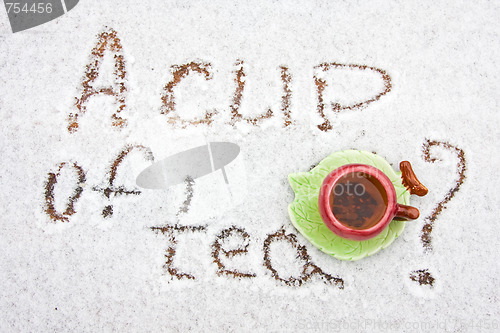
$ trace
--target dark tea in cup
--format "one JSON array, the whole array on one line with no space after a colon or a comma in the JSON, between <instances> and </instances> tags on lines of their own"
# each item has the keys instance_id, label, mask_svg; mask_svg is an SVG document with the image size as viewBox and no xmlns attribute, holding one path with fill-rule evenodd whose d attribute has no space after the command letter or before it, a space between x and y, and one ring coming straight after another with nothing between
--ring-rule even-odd
<instances>
[{"instance_id":1,"label":"dark tea in cup","mask_svg":"<svg viewBox=\"0 0 500 333\"><path fill-rule=\"evenodd\" d=\"M330 195L330 204L333 215L337 218L340 223L350 228L357 229L367 229L377 224L382 218L387 207L387 195L385 190L381 183L376 178L369 174L361 172L351 172L339 178L334 187Z\"/></svg>"}]
</instances>

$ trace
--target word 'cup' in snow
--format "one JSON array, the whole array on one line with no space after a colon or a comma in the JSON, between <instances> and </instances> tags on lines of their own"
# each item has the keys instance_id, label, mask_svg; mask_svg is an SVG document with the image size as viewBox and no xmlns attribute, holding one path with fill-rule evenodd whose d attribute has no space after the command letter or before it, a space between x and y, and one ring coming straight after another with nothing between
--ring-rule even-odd
<instances>
[{"instance_id":1,"label":"word 'cup' in snow","mask_svg":"<svg viewBox=\"0 0 500 333\"><path fill-rule=\"evenodd\" d=\"M278 66L281 83L281 93L279 110L270 107L255 115L247 115L241 109L245 94L247 69L243 60L237 59L233 67L233 80L227 84L234 86L233 94L229 98L229 108L217 107L207 110L200 110L199 115L188 115L179 111L177 95L179 87L186 84L186 78L193 75L200 76L205 81L212 81L215 72L210 62L193 61L179 65L171 65L171 80L165 84L160 98L161 104L159 113L165 116L167 124L183 128L190 126L209 126L214 124L235 126L239 123L247 123L255 127L277 116L284 128L293 124L292 100L293 96L293 76L289 68L284 65ZM392 89L391 79L385 70L370 66L353 64L332 63L323 63L313 67L313 75L311 82L315 84L316 102L315 115L318 129L326 132L332 129L332 114L346 110L361 109L378 100ZM117 32L113 29L109 29L98 35L97 42L91 53L91 57L82 82L81 95L76 97L75 105L77 110L70 112L68 119L68 132L73 133L78 130L80 117L86 113L88 101L94 96L105 95L113 97L116 102L116 107L111 117L113 128L124 128L127 124L126 118L128 86L127 63L122 44ZM108 86L98 86L97 79L101 73L105 51L109 52L114 61L113 82Z\"/></svg>"}]
</instances>

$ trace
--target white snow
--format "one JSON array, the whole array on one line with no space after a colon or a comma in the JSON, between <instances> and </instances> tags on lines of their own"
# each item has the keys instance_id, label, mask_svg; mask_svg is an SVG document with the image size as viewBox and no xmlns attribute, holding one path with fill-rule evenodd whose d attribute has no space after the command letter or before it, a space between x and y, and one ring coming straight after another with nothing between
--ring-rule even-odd
<instances>
[{"instance_id":1,"label":"white snow","mask_svg":"<svg viewBox=\"0 0 500 333\"><path fill-rule=\"evenodd\" d=\"M499 148L499 4L490 1L350 2L316 1L210 1L111 1L81 0L73 10L49 23L13 35L6 15L0 8L0 308L0 331L273 331L345 331L398 332L431 331L492 332L500 330L498 187ZM409 159L419 179L431 190L425 198L412 197L412 204L420 209L421 219L408 223L402 235L388 248L357 262L342 262L320 252L294 229L288 217L287 206L294 198L286 179L289 173L308 170L331 152L352 148L377 152L397 168L400 161ZM184 183L165 190L142 190L141 195L111 195L109 200L93 188L107 186L111 165L127 144L149 146L156 161L185 150L219 140L238 144L242 152L227 169L228 187L220 170L196 180L189 211L178 213L186 198ZM117 107L112 97L91 97L76 133L68 133L68 114L77 112L74 102L81 94L83 77L98 36L109 27L115 30L122 43L127 77L126 107L119 115L128 121L124 129L113 128L111 116ZM263 260L265 239L282 228L306 248L312 262L326 274L344 279L343 290L316 274L300 286L289 286L275 279ZM87 175L69 222L52 221L46 212L45 191L49 172L56 172L61 162L77 163ZM160 112L165 85L172 79L171 67L199 60L211 64L212 76L209 81L198 74L189 75L175 88L177 112L190 120L209 110L219 111L210 125L172 126ZM333 128L326 133L316 127L324 121L317 112L316 66L324 63L365 65L385 70L391 79L392 91L360 109L332 112L331 103L351 105L371 98L384 88L379 74L368 71L331 69L319 75L329 84L324 92L325 112ZM431 148L431 157L440 158L434 164L423 160L422 147L427 139L446 142L463 150L467 165L465 181L437 218L432 233L433 252L424 252L420 236L424 221L455 183L457 159L453 152L439 147ZM232 226L245 229L249 236L247 251L230 258L218 254L227 269L256 274L252 279L218 275L212 252L218 234ZM283 279L300 276L303 261L290 243L279 241L269 247L272 266ZM256 126L243 121L231 126L231 108L235 86L235 62L244 60L245 86L239 112L250 118L272 109L274 116ZM194 275L196 280L178 280L164 267L171 237L150 227L174 226L204 226L203 230L178 233L174 265L179 271ZM134 150L118 167L115 185L134 190L135 177L151 163L144 160L142 152ZM73 168L62 170L54 190L55 209L62 212L76 184ZM286 66L291 76L291 125L284 128L281 107L283 88L279 66ZM113 80L114 60L108 51L98 78L105 87ZM436 278L433 287L409 279L413 271L426 269ZM236 237L221 243L227 251L244 246L243 239ZM104 219L102 212L106 205L113 205L113 216Z\"/></svg>"}]
</instances>

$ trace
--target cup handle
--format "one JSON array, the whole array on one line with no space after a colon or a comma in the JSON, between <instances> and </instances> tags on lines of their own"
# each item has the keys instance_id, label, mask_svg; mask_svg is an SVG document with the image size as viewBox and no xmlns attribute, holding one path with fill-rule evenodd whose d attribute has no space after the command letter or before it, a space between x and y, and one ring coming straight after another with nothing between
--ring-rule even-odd
<instances>
[{"instance_id":1,"label":"cup handle","mask_svg":"<svg viewBox=\"0 0 500 333\"><path fill-rule=\"evenodd\" d=\"M409 190L410 194L415 194L419 196L424 196L428 193L428 189L418 180L409 161L402 161L400 164L400 168L402 175L402 182L405 187Z\"/></svg>"},{"instance_id":2,"label":"cup handle","mask_svg":"<svg viewBox=\"0 0 500 333\"><path fill-rule=\"evenodd\" d=\"M418 209L414 207L400 204L397 204L397 208L395 216L396 221L397 220L403 220L405 221L410 220L414 220L418 218L420 214Z\"/></svg>"}]
</instances>

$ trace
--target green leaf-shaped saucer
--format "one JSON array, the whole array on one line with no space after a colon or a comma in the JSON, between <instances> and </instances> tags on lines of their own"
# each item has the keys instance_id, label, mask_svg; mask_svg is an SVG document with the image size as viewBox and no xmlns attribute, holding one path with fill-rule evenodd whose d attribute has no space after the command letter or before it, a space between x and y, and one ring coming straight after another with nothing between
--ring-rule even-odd
<instances>
[{"instance_id":1,"label":"green leaf-shaped saucer","mask_svg":"<svg viewBox=\"0 0 500 333\"><path fill-rule=\"evenodd\" d=\"M404 229L405 221L399 221L393 220L385 230L375 237L364 241L357 241L341 238L334 233L324 224L318 209L318 196L323 181L330 172L344 165L355 163L370 165L379 169L387 175L395 187L398 203L409 206L410 194L403 184L400 172L395 172L386 160L379 156L369 152L354 150L346 150L331 154L323 160L309 172L293 173L288 176L290 185L295 193L295 198L288 208L291 220L296 229L315 246L324 252L342 260L358 260L375 253L391 244Z\"/></svg>"}]
</instances>

